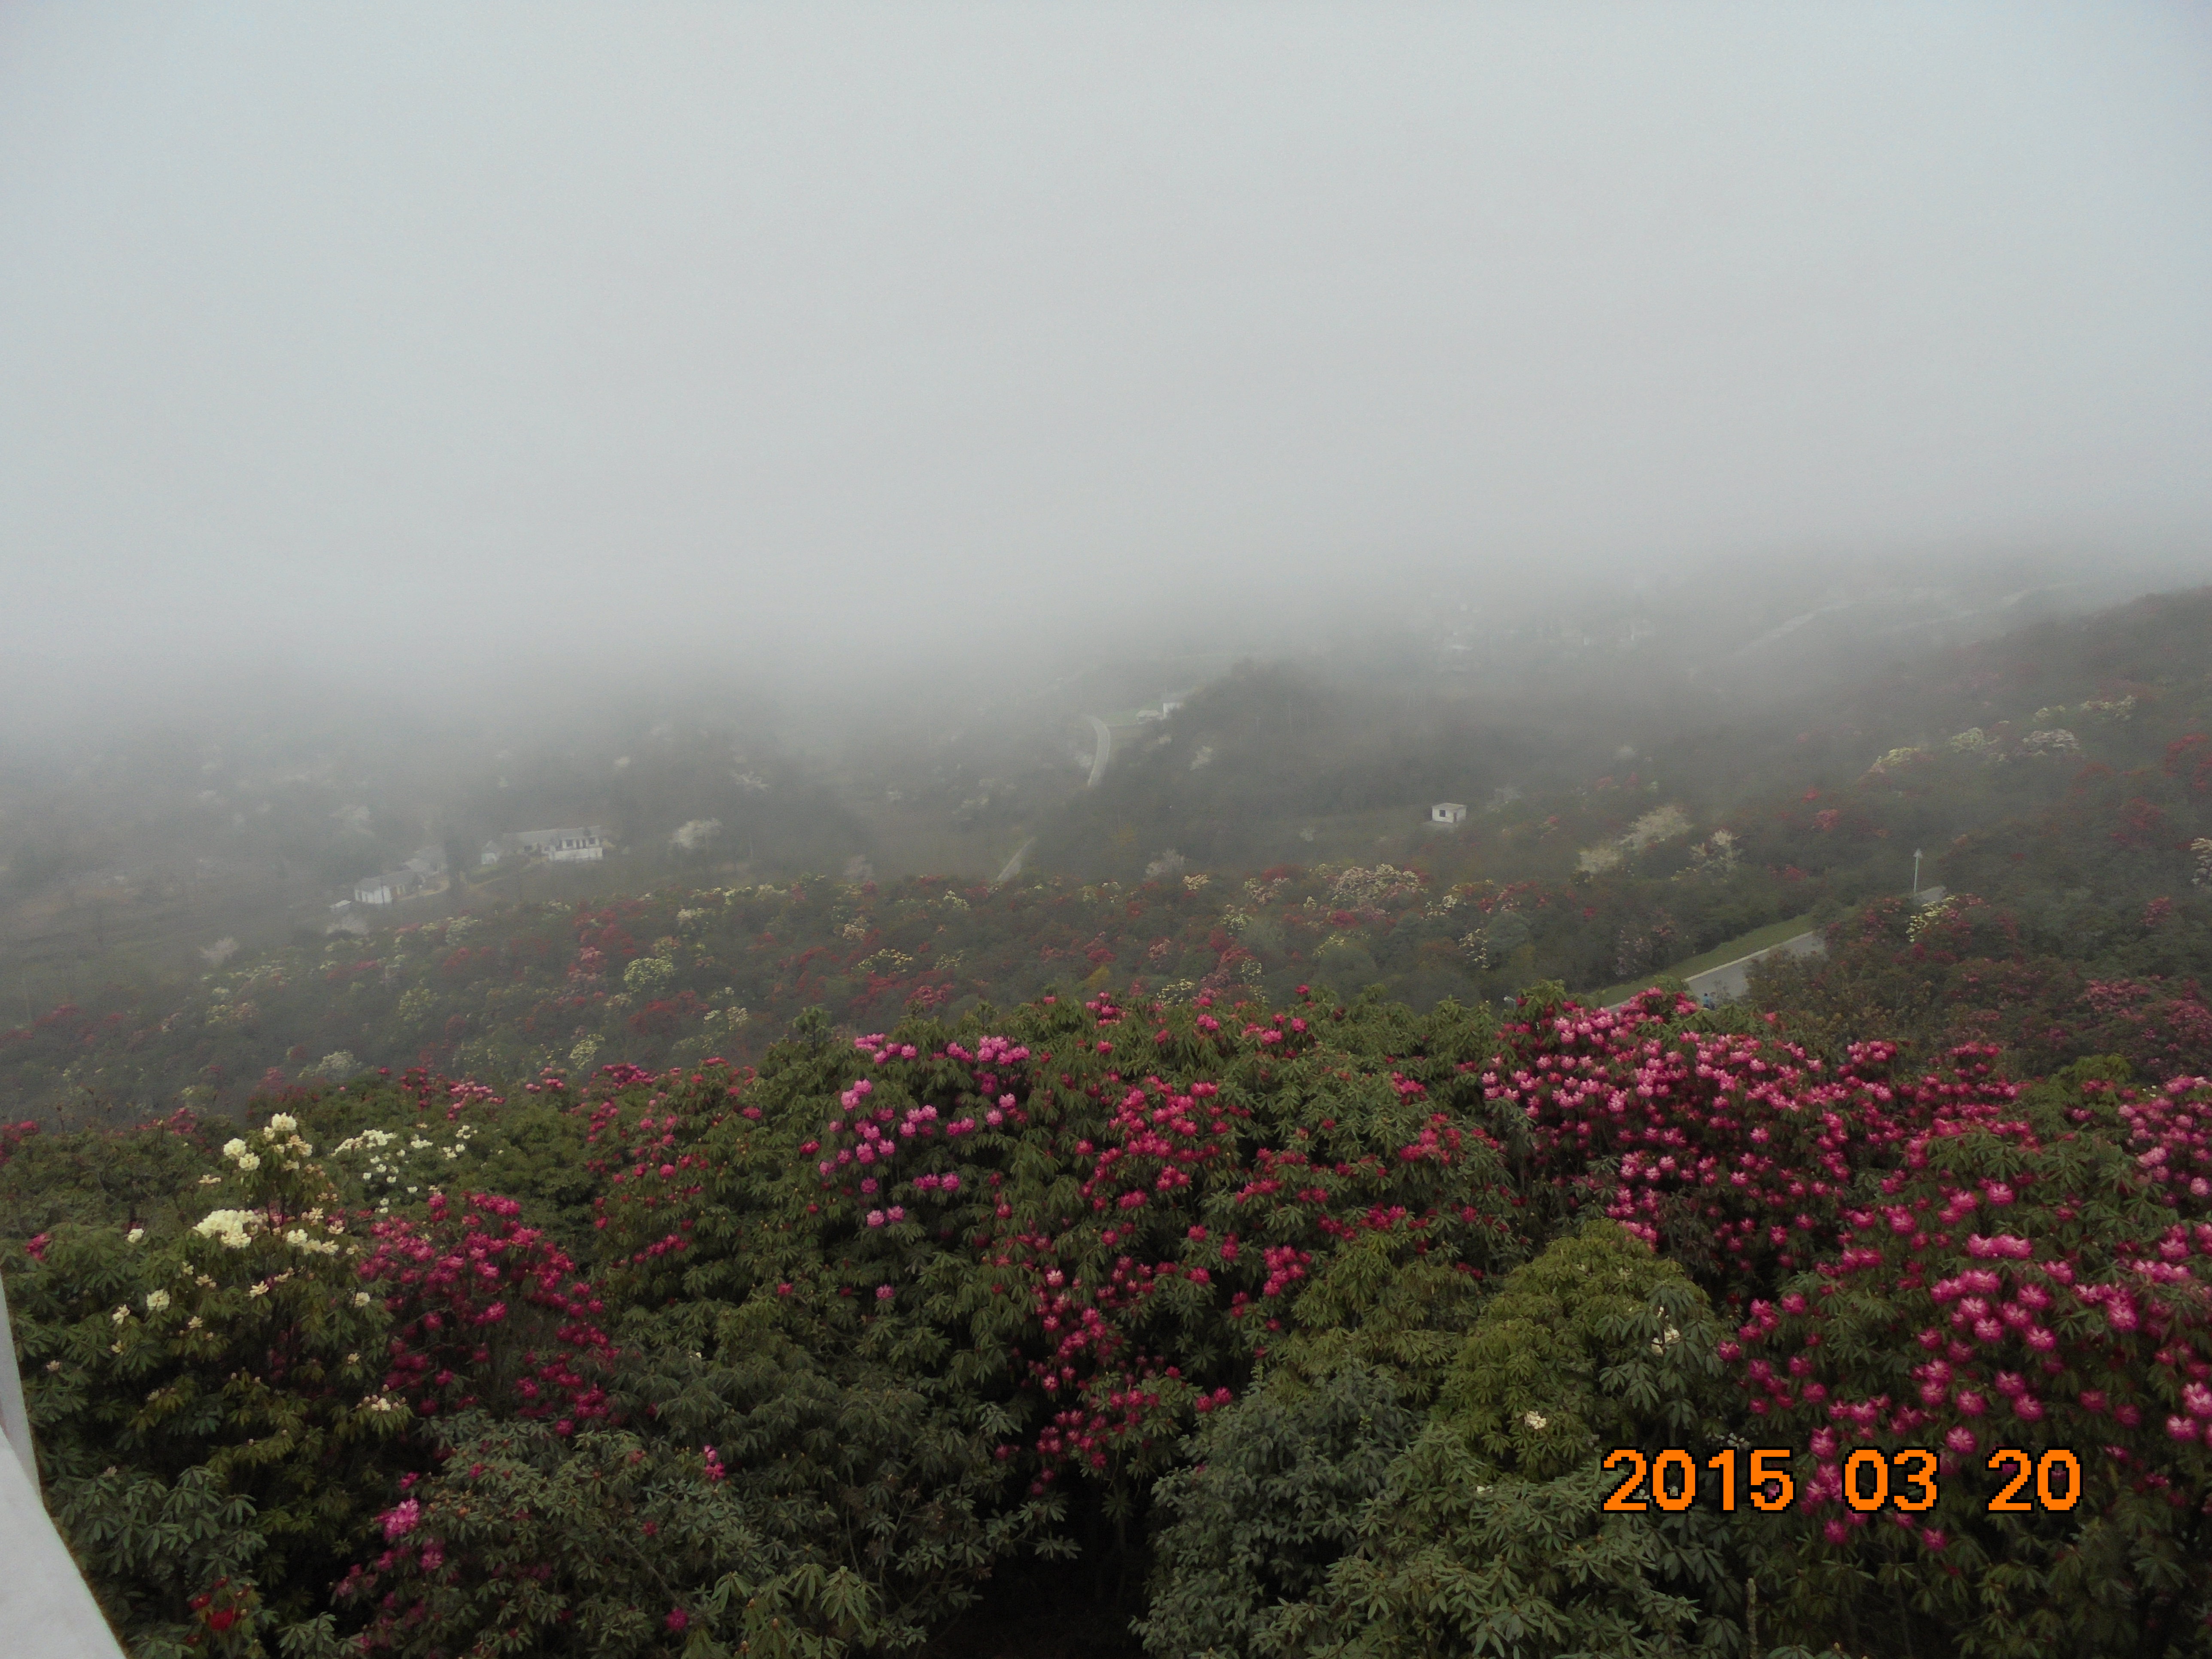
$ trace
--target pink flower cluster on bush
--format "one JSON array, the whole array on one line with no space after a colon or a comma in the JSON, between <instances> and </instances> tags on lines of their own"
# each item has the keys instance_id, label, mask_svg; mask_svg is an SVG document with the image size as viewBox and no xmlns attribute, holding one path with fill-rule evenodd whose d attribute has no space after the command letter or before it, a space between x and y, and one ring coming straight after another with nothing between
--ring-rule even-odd
<instances>
[{"instance_id":1,"label":"pink flower cluster on bush","mask_svg":"<svg viewBox=\"0 0 2212 1659\"><path fill-rule=\"evenodd\" d=\"M872 1252L853 1272L886 1272L933 1229L982 1270L992 1297L1017 1298L1030 1314L1031 1335L1015 1349L1017 1372L1039 1412L1027 1444L999 1447L1000 1461L1025 1454L1036 1495L1073 1464L1106 1470L1118 1452L1165 1443L1186 1413L1211 1412L1234 1397L1222 1378L1193 1376L1171 1351L1156 1306L1170 1286L1184 1286L1170 1321L1192 1318L1190 1292L1262 1355L1290 1298L1328 1250L1363 1232L1394 1232L1418 1254L1443 1241L1444 1226L1489 1225L1472 1206L1390 1202L1452 1181L1477 1143L1492 1157L1496 1145L1461 1115L1433 1109L1411 1139L1324 1160L1302 1128L1289 1146L1259 1145L1253 1108L1232 1103L1214 1076L1182 1080L1160 1060L1179 1042L1198 1042L1208 1069L1243 1057L1282 1065L1310 1052L1316 1039L1307 1018L1285 1013L1231 1026L1199 1011L1178 1036L1162 1009L1151 1008L1157 1030L1131 1030L1128 1012L1103 995L1084 1004L1086 1024L1056 1054L998 1035L927 1051L871 1033L854 1042L872 1069L841 1090L834 1115L798 1147L818 1197L808 1212L848 1216ZM1009 1200L1015 1152L1042 1149L1075 1184L1077 1214L1018 1216ZM1269 1240L1251 1249L1200 1219L1224 1206ZM1429 1088L1401 1065L1389 1072L1389 1090L1400 1101L1422 1101ZM888 1281L874 1290L879 1310L893 1300ZM1503 1182L1484 1183L1504 1209Z\"/></svg>"},{"instance_id":2,"label":"pink flower cluster on bush","mask_svg":"<svg viewBox=\"0 0 2212 1659\"><path fill-rule=\"evenodd\" d=\"M458 1207L441 1194L431 1197L425 1226L395 1217L373 1225L374 1246L358 1267L362 1279L380 1290L393 1317L386 1386L426 1416L477 1405L508 1405L522 1417L555 1419L561 1432L609 1414L607 1395L594 1376L612 1346L597 1322L605 1306L568 1257L538 1229L520 1224L515 1200L479 1193L465 1194Z\"/></svg>"},{"instance_id":3,"label":"pink flower cluster on bush","mask_svg":"<svg viewBox=\"0 0 2212 1659\"><path fill-rule=\"evenodd\" d=\"M1668 1020L1697 1012L1689 1000L1652 991L1618 1011L1558 1010L1511 1029L1494 1066L1481 1074L1485 1097L1526 1117L1534 1138L1534 1166L1559 1188L1601 1197L1607 1213L1657 1248L1677 1251L1693 1241L1716 1258L1716 1288L1738 1303L1781 1273L1802 1268L1834 1247L1842 1230L1838 1207L1860 1172L1894 1160L1909 1136L1931 1122L1985 1121L2010 1106L2018 1089L1996 1073L1994 1048L1971 1046L1954 1051L1941 1069L1917 1077L1895 1076L1896 1046L1883 1042L1853 1044L1844 1064L1832 1070L1796 1045L1769 1036L1668 1029Z\"/></svg>"},{"instance_id":4,"label":"pink flower cluster on bush","mask_svg":"<svg viewBox=\"0 0 2212 1659\"><path fill-rule=\"evenodd\" d=\"M1895 1528L1938 1552L1964 1532L1992 1559L2028 1548L2010 1516L1990 1514L1983 1500L2001 1483L1986 1462L1997 1447L2066 1448L2080 1456L2087 1490L2081 1514L2143 1515L2112 1506L2124 1496L2181 1512L2204 1504L2212 1472L2212 1207L2167 1165L2196 1160L2212 1124L2212 1086L2180 1079L2151 1097L2093 1079L2063 1107L2031 1101L2007 1117L1937 1117L1915 1132L1872 1206L1846 1208L1839 1250L1775 1302L1757 1299L1723 1358L1740 1362L1751 1406L1782 1439L1802 1436L1815 1460L1805 1498L1834 1511L1820 1534L1828 1546L1851 1545L1869 1518L1843 1505L1841 1461L1855 1445L1938 1447L1944 1480L1973 1494L1940 1529L1927 1517L1894 1514Z\"/></svg>"}]
</instances>

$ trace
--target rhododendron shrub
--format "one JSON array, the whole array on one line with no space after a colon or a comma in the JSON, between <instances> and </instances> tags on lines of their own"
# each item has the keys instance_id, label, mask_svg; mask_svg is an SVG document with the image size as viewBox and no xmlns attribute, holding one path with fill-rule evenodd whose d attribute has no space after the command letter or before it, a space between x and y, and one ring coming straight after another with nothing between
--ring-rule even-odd
<instances>
[{"instance_id":1,"label":"rhododendron shrub","mask_svg":"<svg viewBox=\"0 0 2212 1659\"><path fill-rule=\"evenodd\" d=\"M2027 1094L2002 1115L1940 1119L1917 1133L1867 1201L1847 1207L1840 1251L1793 1280L1777 1301L1758 1300L1723 1352L1739 1369L1760 1443L1801 1447L1795 1560L1777 1582L1807 1635L1891 1624L1908 1608L1926 1638L1965 1653L2203 1651L2212 1633L2212 1207L2200 1170L2212 1137L2212 1085L2191 1079L2143 1091L2124 1083L2124 1068L2087 1062ZM1924 1513L1859 1514L1843 1500L1844 1462L1860 1447L1889 1454L1909 1445L1938 1452L1940 1500ZM2027 1482L2027 1511L1991 1512L2012 1472L1989 1462L2004 1447L2037 1464L2053 1449L2072 1453L2080 1470L2079 1501L2051 1513ZM2065 1498L2070 1477L2053 1474L2053 1492Z\"/></svg>"},{"instance_id":2,"label":"rhododendron shrub","mask_svg":"<svg viewBox=\"0 0 2212 1659\"><path fill-rule=\"evenodd\" d=\"M1481 1074L1485 1097L1504 1112L1525 1116L1531 1136L1530 1173L1569 1201L1595 1206L1656 1248L1690 1264L1711 1292L1737 1304L1834 1248L1844 1230L1842 1207L1867 1173L1896 1163L1908 1138L1932 1121L1976 1119L2005 1109L2016 1093L1986 1048L1960 1048L1931 1070L1906 1066L1889 1042L1853 1043L1842 1064L1832 1066L1741 1014L1705 1015L1686 998L1653 990L1615 1011L1591 1011L1544 999L1509 1027L1497 1059Z\"/></svg>"},{"instance_id":3,"label":"rhododendron shrub","mask_svg":"<svg viewBox=\"0 0 2212 1659\"><path fill-rule=\"evenodd\" d=\"M457 1201L433 1193L420 1224L407 1217L378 1220L368 1228L372 1243L356 1268L363 1285L380 1297L392 1320L384 1386L426 1416L482 1405L519 1418L551 1419L562 1435L609 1415L605 1376L612 1346L597 1322L605 1307L568 1257L537 1229L521 1224L515 1200L471 1192Z\"/></svg>"},{"instance_id":4,"label":"rhododendron shrub","mask_svg":"<svg viewBox=\"0 0 2212 1659\"><path fill-rule=\"evenodd\" d=\"M543 1424L495 1424L472 1412L453 1419L438 1474L416 1484L380 1516L378 1549L337 1587L340 1605L368 1611L367 1629L343 1644L331 1641L329 1624L308 1651L434 1659L465 1652L572 1652L617 1659L721 1644L708 1650L770 1654L838 1650L808 1646L810 1639L872 1647L883 1633L865 1618L865 1593L850 1575L787 1565L742 1494L726 1485L714 1449L598 1429L564 1438Z\"/></svg>"},{"instance_id":5,"label":"rhododendron shrub","mask_svg":"<svg viewBox=\"0 0 2212 1659\"><path fill-rule=\"evenodd\" d=\"M1282 1353L1302 1329L1297 1305L1341 1251L1425 1265L1463 1287L1526 1254L1508 1176L1465 1064L1488 1049L1487 1020L1453 1010L1419 1021L1398 1009L1310 1005L1260 1017L1229 1007L1126 1008L1098 998L950 1028L921 1020L842 1046L824 1040L773 1054L743 1092L708 1103L705 1077L631 1085L635 1103L600 1107L602 1143L624 1148L605 1215L611 1286L644 1313L617 1334L626 1347L694 1346L724 1360L768 1333L815 1355L842 1349L913 1386L943 1389L939 1410L997 1425L981 1447L1003 1506L1042 1501L1074 1477L1078 1506L1139 1504L1187 1431L1241 1393L1255 1363Z\"/></svg>"},{"instance_id":6,"label":"rhododendron shrub","mask_svg":"<svg viewBox=\"0 0 2212 1659\"><path fill-rule=\"evenodd\" d=\"M1152 1651L1178 1656L1211 1651L1260 1654L1299 1650L1294 1636L1331 1565L1355 1544L1364 1513L1422 1422L1387 1373L1363 1365L1340 1367L1313 1386L1264 1386L1211 1416L1189 1441L1191 1465L1163 1477L1154 1488L1153 1578L1150 1604L1137 1627Z\"/></svg>"},{"instance_id":7,"label":"rhododendron shrub","mask_svg":"<svg viewBox=\"0 0 2212 1659\"><path fill-rule=\"evenodd\" d=\"M507 1090L419 1073L307 1093L263 1123L176 1140L146 1183L100 1185L96 1137L46 1133L14 1142L0 1184L26 1222L6 1261L51 1495L120 1624L136 1640L392 1654L848 1650L915 1644L1006 1583L1137 1584L1158 1544L1151 1639L1160 1650L1736 1650L1782 1639L1876 1652L2187 1651L2202 1644L2212 1383L2203 1301L2212 1249L2212 1091L2188 1077L2136 1083L2116 1063L2031 1085L1986 1042L1938 1050L1796 1042L1787 1024L1656 994L1604 1014L1540 986L1505 1012L1208 996L1185 1005L1101 994L842 1033L817 1014L746 1067L611 1066ZM1613 1444L1710 1456L1727 1447L1788 1446L1802 1498L1783 1513L1608 1515ZM1939 1510L1862 1522L1836 1498L1849 1453L1923 1444L1944 1456ZM2001 1446L2080 1454L2084 1496L2064 1513L1990 1514ZM65 1178L53 1206L15 1179L33 1167Z\"/></svg>"},{"instance_id":8,"label":"rhododendron shrub","mask_svg":"<svg viewBox=\"0 0 2212 1659\"><path fill-rule=\"evenodd\" d=\"M422 1220L431 1193L492 1190L521 1206L528 1226L543 1229L553 1243L574 1258L586 1257L592 1237L591 1202L602 1180L586 1164L584 1123L561 1079L503 1091L416 1067L390 1079L367 1079L307 1096L286 1108L325 1150L323 1166L349 1208Z\"/></svg>"},{"instance_id":9,"label":"rhododendron shrub","mask_svg":"<svg viewBox=\"0 0 2212 1659\"><path fill-rule=\"evenodd\" d=\"M1782 1012L1788 1025L1811 1046L1839 1051L1852 1038L1874 1035L1937 1049L1966 1042L2001 1042L2023 1073L2045 1074L2087 1055L2118 1055L2153 1079L2212 1072L2212 1015L2202 941L2212 911L2207 894L2183 890L2173 898L2137 899L2121 915L2117 896L2060 900L2031 890L2009 904L1961 893L1929 912L1900 897L1879 901L1829 927L1822 957L1768 956L1752 968L1752 1000Z\"/></svg>"},{"instance_id":10,"label":"rhododendron shrub","mask_svg":"<svg viewBox=\"0 0 2212 1659\"><path fill-rule=\"evenodd\" d=\"M9 1266L8 1292L46 1494L112 1622L134 1640L182 1642L203 1626L216 1578L267 1587L265 1595L218 1597L244 1642L254 1620L310 1615L363 1539L397 1477L411 1413L382 1389L386 1316L357 1285L357 1239L294 1124L283 1117L229 1141L220 1174L206 1174L199 1216L156 1229L66 1225Z\"/></svg>"},{"instance_id":11,"label":"rhododendron shrub","mask_svg":"<svg viewBox=\"0 0 2212 1659\"><path fill-rule=\"evenodd\" d=\"M1190 1548L1218 1476L1210 1461L1174 1481L1170 1524L1159 1541L1164 1579L1144 1629L1149 1648L1165 1656L1200 1650L1199 1637L1243 1620L1237 1650L1255 1654L1742 1652L1741 1524L1711 1510L1613 1515L1601 1506L1624 1477L1601 1462L1613 1448L1688 1449L1699 1461L1724 1443L1730 1395L1716 1351L1721 1330L1707 1300L1683 1273L1616 1224L1600 1219L1563 1238L1506 1278L1477 1317L1431 1413L1342 1531L1352 1546L1279 1602L1240 1602L1235 1564L1287 1524L1256 1510L1212 1516L1215 1562ZM1191 1591L1209 1588L1222 1606L1194 1606ZM1202 1450L1237 1438L1218 1432L1197 1442ZM1234 1468L1224 1473L1231 1492L1247 1485Z\"/></svg>"},{"instance_id":12,"label":"rhododendron shrub","mask_svg":"<svg viewBox=\"0 0 2212 1659\"><path fill-rule=\"evenodd\" d=\"M189 1112L180 1110L163 1119L122 1128L104 1128L70 1133L40 1133L37 1122L0 1125L0 1236L27 1239L74 1222L101 1225L167 1222L188 1209L196 1218L199 1181L217 1146L232 1131L214 1134Z\"/></svg>"},{"instance_id":13,"label":"rhododendron shrub","mask_svg":"<svg viewBox=\"0 0 2212 1659\"><path fill-rule=\"evenodd\" d=\"M1008 1496L1006 1471L994 1454L1009 1424L1002 1406L964 1392L921 1342L878 1328L865 1344L798 1343L750 1307L708 1316L714 1333L702 1350L659 1348L625 1357L624 1378L637 1421L678 1445L709 1448L714 1477L744 1498L749 1520L774 1546L793 1583L816 1586L783 1604L784 1627L835 1643L856 1625L875 1631L885 1646L911 1644L972 1603L996 1565L1025 1548L1050 1558L1071 1553L1058 1531L1067 1508L1059 1497ZM680 1331L707 1310L691 1306L672 1310L665 1329Z\"/></svg>"}]
</instances>

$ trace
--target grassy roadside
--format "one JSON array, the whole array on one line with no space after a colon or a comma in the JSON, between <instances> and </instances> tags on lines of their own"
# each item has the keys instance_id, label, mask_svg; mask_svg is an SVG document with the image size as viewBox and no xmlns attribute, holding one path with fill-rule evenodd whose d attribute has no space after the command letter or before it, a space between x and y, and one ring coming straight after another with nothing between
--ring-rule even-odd
<instances>
[{"instance_id":1,"label":"grassy roadside","mask_svg":"<svg viewBox=\"0 0 2212 1659\"><path fill-rule=\"evenodd\" d=\"M1577 1000L1592 1006L1605 1006L1624 1000L1665 976L1684 979L1770 947L1814 928L1815 918L1809 914L1779 921L1735 938L1700 954L1625 982L1591 992L1576 994Z\"/></svg>"}]
</instances>

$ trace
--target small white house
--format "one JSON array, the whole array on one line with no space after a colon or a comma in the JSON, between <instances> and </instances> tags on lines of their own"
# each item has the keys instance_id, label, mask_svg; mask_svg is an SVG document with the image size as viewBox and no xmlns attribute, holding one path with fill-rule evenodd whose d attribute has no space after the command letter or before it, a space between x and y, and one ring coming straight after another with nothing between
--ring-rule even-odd
<instances>
[{"instance_id":1,"label":"small white house","mask_svg":"<svg viewBox=\"0 0 2212 1659\"><path fill-rule=\"evenodd\" d=\"M1434 826L1448 828L1457 826L1463 823L1468 814L1468 808L1464 804L1450 802L1439 802L1431 805L1430 822Z\"/></svg>"},{"instance_id":2,"label":"small white house","mask_svg":"<svg viewBox=\"0 0 2212 1659\"><path fill-rule=\"evenodd\" d=\"M600 861L605 855L605 840L596 826L556 830L544 846L544 855L550 862Z\"/></svg>"},{"instance_id":3,"label":"small white house","mask_svg":"<svg viewBox=\"0 0 2212 1659\"><path fill-rule=\"evenodd\" d=\"M512 855L541 858L552 862L602 861L610 842L598 825L522 831L500 836L484 843L480 852L480 866L495 866Z\"/></svg>"},{"instance_id":4,"label":"small white house","mask_svg":"<svg viewBox=\"0 0 2212 1659\"><path fill-rule=\"evenodd\" d=\"M430 879L408 865L403 865L392 870L358 879L354 889L354 902L362 905L386 906L419 893L431 884Z\"/></svg>"}]
</instances>

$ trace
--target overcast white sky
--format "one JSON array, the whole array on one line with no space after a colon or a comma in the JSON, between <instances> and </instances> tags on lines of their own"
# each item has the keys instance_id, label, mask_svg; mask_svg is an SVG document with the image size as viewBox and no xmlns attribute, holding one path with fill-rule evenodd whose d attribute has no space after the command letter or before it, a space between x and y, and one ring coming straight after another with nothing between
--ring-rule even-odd
<instances>
[{"instance_id":1,"label":"overcast white sky","mask_svg":"<svg viewBox=\"0 0 2212 1659\"><path fill-rule=\"evenodd\" d=\"M58 696L117 661L234 660L285 646L312 663L435 665L530 654L597 665L628 650L883 653L902 623L922 629L911 659L1261 589L1327 600L1535 565L1592 580L1661 556L2212 544L2212 13L2201 6L854 6L15 4L0 15L0 677Z\"/></svg>"}]
</instances>

